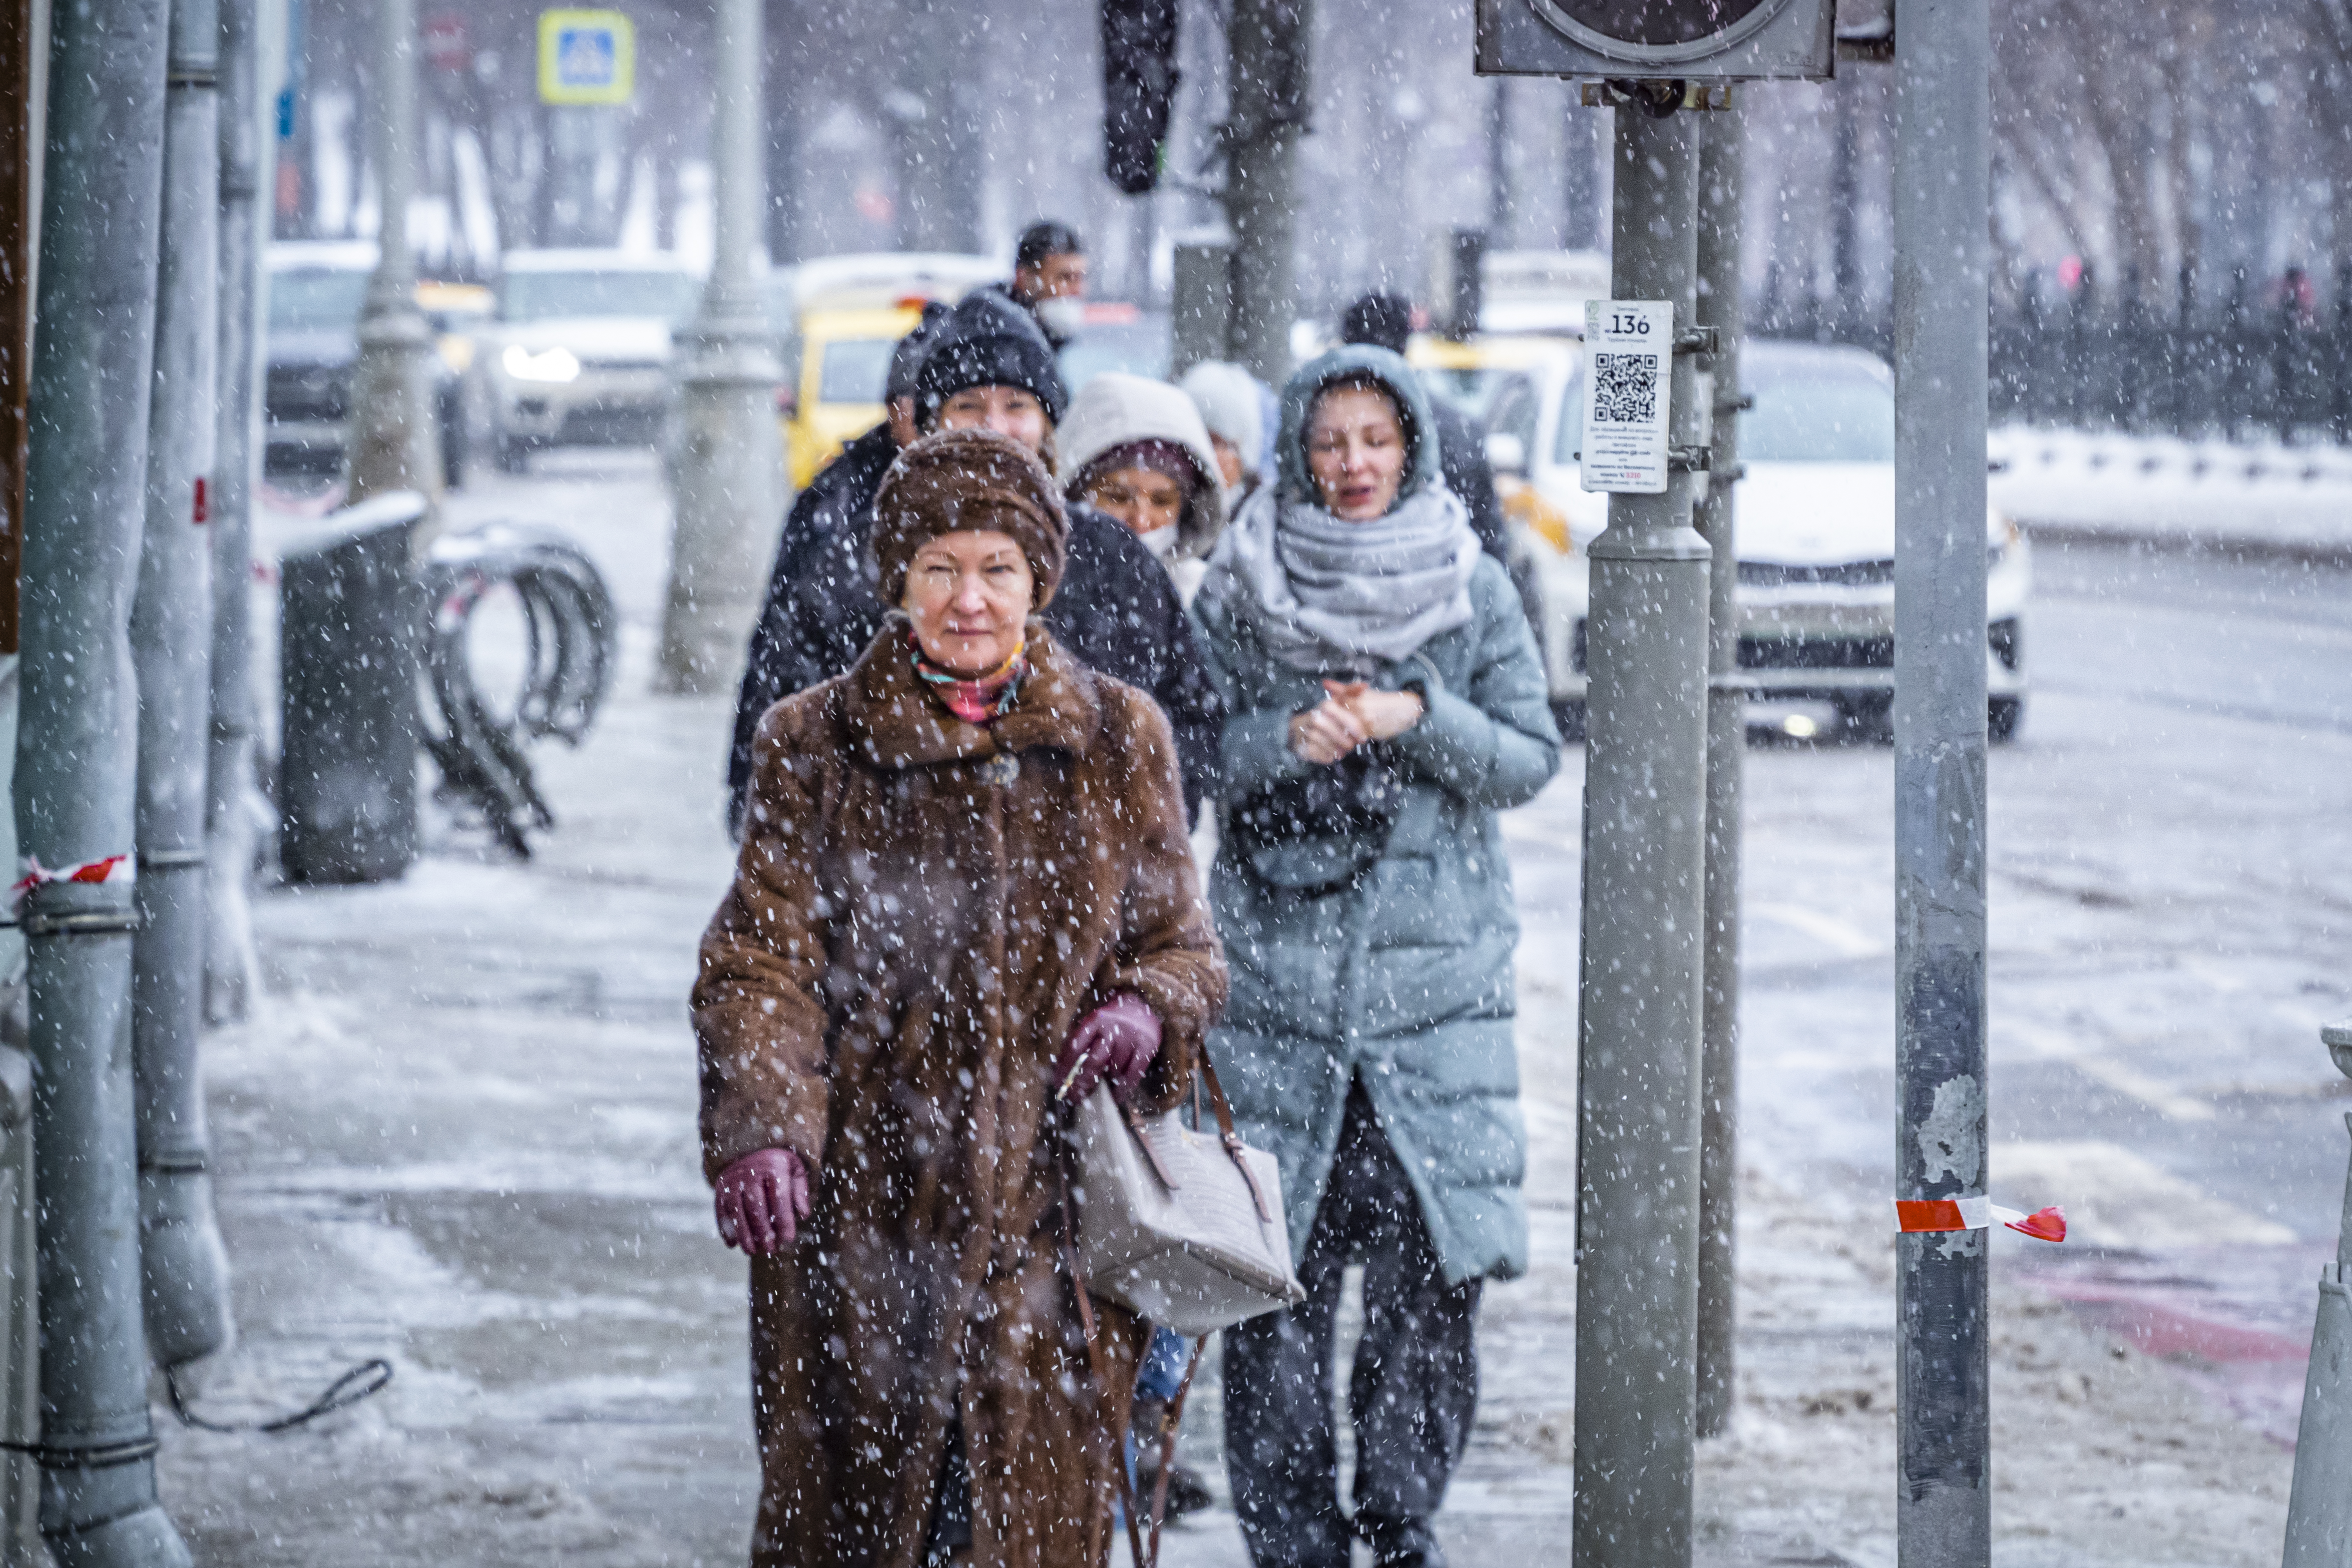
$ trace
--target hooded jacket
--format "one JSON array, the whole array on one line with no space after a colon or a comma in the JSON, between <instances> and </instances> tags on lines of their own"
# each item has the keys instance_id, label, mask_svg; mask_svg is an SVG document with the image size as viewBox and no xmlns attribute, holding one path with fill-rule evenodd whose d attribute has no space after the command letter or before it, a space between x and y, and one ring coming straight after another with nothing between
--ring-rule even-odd
<instances>
[{"instance_id":1,"label":"hooded jacket","mask_svg":"<svg viewBox=\"0 0 2352 1568\"><path fill-rule=\"evenodd\" d=\"M1220 791L1227 821L1209 884L1232 979L1231 1003L1208 1044L1247 1139L1278 1155L1294 1249L1302 1255L1332 1166L1350 1083L1360 1082L1409 1179L1448 1281L1515 1275L1526 1268L1525 1137L1517 1100L1513 956L1518 927L1498 812L1532 798L1556 773L1560 751L1541 666L1519 601L1503 568L1481 555L1469 580L1472 617L1375 674L1376 686L1417 691L1425 706L1418 725L1380 747L1394 790L1384 824L1328 826L1323 842L1358 836L1360 849L1329 858L1359 871L1330 886L1273 886L1233 828L1233 812L1279 786L1322 775L1288 747L1289 718L1324 695L1318 677L1273 657L1234 596L1244 580L1219 570L1222 549L1192 609L1228 715L1222 736ZM1425 392L1400 358L1381 349L1339 349L1297 374L1285 391L1273 481L1288 496L1312 495L1303 433L1314 395L1335 380L1366 374L1384 384L1412 424L1406 493L1442 482Z\"/></svg>"},{"instance_id":2,"label":"hooded jacket","mask_svg":"<svg viewBox=\"0 0 2352 1568\"><path fill-rule=\"evenodd\" d=\"M1185 450L1196 471L1191 497L1178 526L1177 555L1182 559L1205 559L1224 525L1222 477L1205 425L1190 396L1162 382L1124 372L1103 372L1088 382L1072 403L1067 419L1055 433L1060 459L1057 478L1066 490L1079 485L1097 458L1120 446L1149 440L1164 442Z\"/></svg>"}]
</instances>

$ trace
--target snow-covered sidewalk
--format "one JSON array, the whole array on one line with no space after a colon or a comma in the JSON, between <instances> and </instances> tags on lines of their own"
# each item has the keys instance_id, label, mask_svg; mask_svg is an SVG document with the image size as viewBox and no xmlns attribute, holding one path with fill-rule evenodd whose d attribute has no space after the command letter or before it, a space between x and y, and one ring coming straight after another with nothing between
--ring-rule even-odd
<instances>
[{"instance_id":1,"label":"snow-covered sidewalk","mask_svg":"<svg viewBox=\"0 0 2352 1568\"><path fill-rule=\"evenodd\" d=\"M522 864L445 825L405 881L379 887L271 892L257 911L272 995L253 1021L209 1039L218 1180L244 1340L204 1395L214 1416L249 1416L300 1401L352 1361L383 1354L399 1367L393 1389L354 1410L280 1437L164 1432L164 1495L205 1563L321 1568L399 1562L604 1568L741 1563L756 1490L746 1379L743 1265L713 1239L696 1153L693 1049L684 1004L698 936L731 867L718 813L729 701L655 697L646 690L667 509L644 458L581 453L526 483L488 476L454 506L454 522L523 517L570 531L604 566L625 619L621 689L583 749L536 754L561 822ZM1878 1194L1794 1191L1760 1168L1742 1184L1739 1406L1732 1433L1700 1452L1701 1562L1893 1564L1893 1255ZM2002 1263L1995 1310L1996 1530L2004 1565L2274 1563L2284 1510L2286 1456L2164 1364L2083 1325ZM1490 1291L1482 1326L1486 1400L1443 1526L1458 1565L1565 1561L1573 1423L1574 977L1572 919L1580 756L1561 779L1509 826L1527 930L1521 1030L1536 1248L1531 1276ZM1218 1510L1171 1532L1171 1568L1244 1568L1234 1519ZM1222 1487L1215 1379L1186 1424L1185 1454Z\"/></svg>"}]
</instances>

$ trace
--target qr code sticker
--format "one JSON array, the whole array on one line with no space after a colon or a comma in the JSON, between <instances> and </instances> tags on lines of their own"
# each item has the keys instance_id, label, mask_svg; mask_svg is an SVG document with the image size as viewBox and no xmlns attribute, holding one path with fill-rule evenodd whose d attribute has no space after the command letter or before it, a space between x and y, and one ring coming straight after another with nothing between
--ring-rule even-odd
<instances>
[{"instance_id":1,"label":"qr code sticker","mask_svg":"<svg viewBox=\"0 0 2352 1568\"><path fill-rule=\"evenodd\" d=\"M1601 423L1644 423L1654 418L1659 356L1643 353L1597 353L1592 357L1596 382L1592 419Z\"/></svg>"}]
</instances>

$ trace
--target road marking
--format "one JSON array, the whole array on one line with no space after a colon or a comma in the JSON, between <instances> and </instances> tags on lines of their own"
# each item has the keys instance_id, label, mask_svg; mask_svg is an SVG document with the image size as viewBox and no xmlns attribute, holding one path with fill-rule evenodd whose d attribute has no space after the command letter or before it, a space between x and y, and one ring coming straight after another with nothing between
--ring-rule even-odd
<instances>
[{"instance_id":1,"label":"road marking","mask_svg":"<svg viewBox=\"0 0 2352 1568\"><path fill-rule=\"evenodd\" d=\"M2165 1171L2135 1153L2109 1142L2047 1142L1996 1143L1990 1151L1988 1186L2007 1193L2031 1193L2036 1200L2058 1205L2065 1209L2071 1235L2084 1245L2144 1250L2214 1244L2269 1246L2291 1244L2298 1239L2291 1228L2239 1208Z\"/></svg>"},{"instance_id":2,"label":"road marking","mask_svg":"<svg viewBox=\"0 0 2352 1568\"><path fill-rule=\"evenodd\" d=\"M1753 901L1748 904L1746 912L1757 918L1772 921L1813 937L1844 958L1880 956L1891 951L1891 942L1874 937L1848 923L1819 910L1789 903Z\"/></svg>"},{"instance_id":3,"label":"road marking","mask_svg":"<svg viewBox=\"0 0 2352 1568\"><path fill-rule=\"evenodd\" d=\"M2215 1120L2218 1112L2208 1101L2184 1092L2114 1058L2095 1054L2077 1034L2030 1020L2004 1020L1996 1027L1997 1043L2021 1048L2016 1053L2028 1059L2062 1062L2105 1086L2145 1104L2170 1121L2206 1122Z\"/></svg>"}]
</instances>

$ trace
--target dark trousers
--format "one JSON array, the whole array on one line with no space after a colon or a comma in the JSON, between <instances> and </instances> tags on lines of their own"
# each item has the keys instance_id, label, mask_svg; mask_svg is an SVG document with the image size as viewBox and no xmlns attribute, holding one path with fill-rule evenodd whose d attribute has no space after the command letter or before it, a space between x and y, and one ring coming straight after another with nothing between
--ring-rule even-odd
<instances>
[{"instance_id":1,"label":"dark trousers","mask_svg":"<svg viewBox=\"0 0 2352 1568\"><path fill-rule=\"evenodd\" d=\"M1249 1320L1224 1333L1223 1373L1227 1466L1237 1512L1255 1568L1348 1568L1351 1532L1369 1540L1378 1556L1410 1559L1414 1550L1436 1552L1428 1530L1472 1427L1478 1391L1474 1325L1482 1281L1447 1286L1412 1190L1360 1084L1351 1088L1334 1166L1297 1272L1308 1299L1294 1309ZM1339 1507L1333 1398L1335 1330L1345 1266L1363 1262L1364 1330L1357 1350L1349 1398L1355 1447L1353 1530Z\"/></svg>"}]
</instances>

